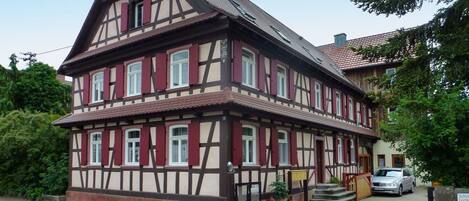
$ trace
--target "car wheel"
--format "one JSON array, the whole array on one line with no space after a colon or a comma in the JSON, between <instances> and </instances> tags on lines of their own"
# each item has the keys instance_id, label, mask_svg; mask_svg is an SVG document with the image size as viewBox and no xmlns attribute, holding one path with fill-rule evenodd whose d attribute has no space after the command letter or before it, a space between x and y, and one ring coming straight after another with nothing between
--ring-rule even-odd
<instances>
[{"instance_id":1,"label":"car wheel","mask_svg":"<svg viewBox=\"0 0 469 201\"><path fill-rule=\"evenodd\" d=\"M413 182L410 192L413 193L416 191L416 184L414 183Z\"/></svg>"},{"instance_id":2,"label":"car wheel","mask_svg":"<svg viewBox=\"0 0 469 201\"><path fill-rule=\"evenodd\" d=\"M399 188L398 192L398 196L401 197L403 194L403 189L402 184Z\"/></svg>"}]
</instances>

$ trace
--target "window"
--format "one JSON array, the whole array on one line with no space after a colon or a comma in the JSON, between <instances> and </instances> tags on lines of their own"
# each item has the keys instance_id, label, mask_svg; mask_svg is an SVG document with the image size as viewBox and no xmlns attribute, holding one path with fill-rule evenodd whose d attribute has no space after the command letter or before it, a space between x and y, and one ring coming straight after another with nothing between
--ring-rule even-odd
<instances>
[{"instance_id":1,"label":"window","mask_svg":"<svg viewBox=\"0 0 469 201\"><path fill-rule=\"evenodd\" d=\"M337 116L342 116L342 94L340 92L336 92L336 112Z\"/></svg>"},{"instance_id":2,"label":"window","mask_svg":"<svg viewBox=\"0 0 469 201\"><path fill-rule=\"evenodd\" d=\"M246 126L244 127L243 128L242 138L243 152L243 164L246 165L254 165L256 162L256 130L254 127L250 126Z\"/></svg>"},{"instance_id":3,"label":"window","mask_svg":"<svg viewBox=\"0 0 469 201\"><path fill-rule=\"evenodd\" d=\"M128 129L130 130L126 130L125 137L125 150L126 160L125 158L126 165L139 165L139 158L140 152L139 154L140 144L140 130L138 129Z\"/></svg>"},{"instance_id":4,"label":"window","mask_svg":"<svg viewBox=\"0 0 469 201\"><path fill-rule=\"evenodd\" d=\"M170 63L171 69L170 68L171 76L170 74L171 83L171 88L175 88L184 87L188 86L189 70L189 51L187 50L181 50L183 51L176 52L171 54L171 65Z\"/></svg>"},{"instance_id":5,"label":"window","mask_svg":"<svg viewBox=\"0 0 469 201\"><path fill-rule=\"evenodd\" d=\"M185 125L177 125L175 126L171 126L170 129L170 148L169 146L170 154L170 165L178 166L182 166L187 165L188 161L188 127Z\"/></svg>"},{"instance_id":6,"label":"window","mask_svg":"<svg viewBox=\"0 0 469 201\"><path fill-rule=\"evenodd\" d=\"M339 153L337 153L338 157L338 163L343 163L343 140L340 138L338 138L338 143L337 148L338 148L337 152Z\"/></svg>"},{"instance_id":7,"label":"window","mask_svg":"<svg viewBox=\"0 0 469 201\"><path fill-rule=\"evenodd\" d=\"M348 113L349 119L353 121L354 119L354 115L353 111L354 113L354 108L353 99L351 98L349 98L349 102L348 106L349 104Z\"/></svg>"},{"instance_id":8,"label":"window","mask_svg":"<svg viewBox=\"0 0 469 201\"><path fill-rule=\"evenodd\" d=\"M271 26L271 27L284 41L288 43L291 43L291 40L283 33L281 31L275 27Z\"/></svg>"},{"instance_id":9,"label":"window","mask_svg":"<svg viewBox=\"0 0 469 201\"><path fill-rule=\"evenodd\" d=\"M361 118L362 120L361 115L361 110L360 103L357 102L356 105L357 121L356 119L357 125L361 124Z\"/></svg>"},{"instance_id":10,"label":"window","mask_svg":"<svg viewBox=\"0 0 469 201\"><path fill-rule=\"evenodd\" d=\"M136 63L132 63L127 66L127 96L133 96L140 95L141 93L141 73L142 63L140 62L134 62Z\"/></svg>"},{"instance_id":11,"label":"window","mask_svg":"<svg viewBox=\"0 0 469 201\"><path fill-rule=\"evenodd\" d=\"M379 168L383 168L386 167L385 156L386 155L381 154L379 155L378 156L378 166Z\"/></svg>"},{"instance_id":12,"label":"window","mask_svg":"<svg viewBox=\"0 0 469 201\"><path fill-rule=\"evenodd\" d=\"M394 83L395 80L396 68L387 68L386 70L386 74L390 79L391 77L391 83Z\"/></svg>"},{"instance_id":13,"label":"window","mask_svg":"<svg viewBox=\"0 0 469 201\"><path fill-rule=\"evenodd\" d=\"M369 127L372 127L372 111L369 107L368 112L368 121L367 119Z\"/></svg>"},{"instance_id":14,"label":"window","mask_svg":"<svg viewBox=\"0 0 469 201\"><path fill-rule=\"evenodd\" d=\"M355 163L356 161L356 153L355 155L356 151L355 142L353 139L350 139L350 157L351 163Z\"/></svg>"},{"instance_id":15,"label":"window","mask_svg":"<svg viewBox=\"0 0 469 201\"><path fill-rule=\"evenodd\" d=\"M322 110L322 85L319 83L315 83L315 96L316 100L315 101L315 105L316 109L321 110Z\"/></svg>"},{"instance_id":16,"label":"window","mask_svg":"<svg viewBox=\"0 0 469 201\"><path fill-rule=\"evenodd\" d=\"M331 114L332 114L332 88L328 87L326 87L326 92L327 92L326 96L327 102L326 107L327 105L327 112Z\"/></svg>"},{"instance_id":17,"label":"window","mask_svg":"<svg viewBox=\"0 0 469 201\"><path fill-rule=\"evenodd\" d=\"M279 160L280 164L285 165L289 164L289 157L288 144L288 133L284 131L279 131L278 134L279 153Z\"/></svg>"},{"instance_id":18,"label":"window","mask_svg":"<svg viewBox=\"0 0 469 201\"><path fill-rule=\"evenodd\" d=\"M132 11L131 9L132 14L131 16L132 20L130 21L131 23L131 28L135 28L143 26L143 1L135 1L132 5Z\"/></svg>"},{"instance_id":19,"label":"window","mask_svg":"<svg viewBox=\"0 0 469 201\"><path fill-rule=\"evenodd\" d=\"M278 96L285 98L286 98L286 94L287 94L286 90L287 86L286 73L286 69L283 67L279 66L277 72L277 86Z\"/></svg>"},{"instance_id":20,"label":"window","mask_svg":"<svg viewBox=\"0 0 469 201\"><path fill-rule=\"evenodd\" d=\"M97 72L99 73L95 73L92 78L92 102L94 103L99 102L103 100L104 90L104 73L102 72Z\"/></svg>"},{"instance_id":21,"label":"window","mask_svg":"<svg viewBox=\"0 0 469 201\"><path fill-rule=\"evenodd\" d=\"M91 151L90 152L90 164L93 165L100 165L101 163L101 137L102 137L101 133L97 132L98 133L93 133L90 135L91 139L90 144Z\"/></svg>"},{"instance_id":22,"label":"window","mask_svg":"<svg viewBox=\"0 0 469 201\"><path fill-rule=\"evenodd\" d=\"M242 54L242 84L246 85L247 86L255 88L256 80L256 68L255 70L256 63L254 53L246 49L243 49Z\"/></svg>"},{"instance_id":23,"label":"window","mask_svg":"<svg viewBox=\"0 0 469 201\"><path fill-rule=\"evenodd\" d=\"M392 167L395 168L403 168L405 165L405 158L403 154L393 154L392 157Z\"/></svg>"}]
</instances>

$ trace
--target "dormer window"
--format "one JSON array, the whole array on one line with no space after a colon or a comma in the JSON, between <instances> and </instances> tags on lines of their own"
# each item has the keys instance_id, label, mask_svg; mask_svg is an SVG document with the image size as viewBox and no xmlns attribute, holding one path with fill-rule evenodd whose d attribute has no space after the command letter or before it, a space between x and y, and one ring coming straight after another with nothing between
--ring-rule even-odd
<instances>
[{"instance_id":1,"label":"dormer window","mask_svg":"<svg viewBox=\"0 0 469 201\"><path fill-rule=\"evenodd\" d=\"M236 8L243 16L245 18L253 23L255 23L256 18L255 15L254 15L249 12L236 0L233 0L231 1L232 3Z\"/></svg>"},{"instance_id":2,"label":"dormer window","mask_svg":"<svg viewBox=\"0 0 469 201\"><path fill-rule=\"evenodd\" d=\"M131 11L131 15L130 15L132 18L130 22L131 22L131 28L137 28L143 26L143 12L144 8L143 1L139 0L141 1L134 1L132 4Z\"/></svg>"}]
</instances>

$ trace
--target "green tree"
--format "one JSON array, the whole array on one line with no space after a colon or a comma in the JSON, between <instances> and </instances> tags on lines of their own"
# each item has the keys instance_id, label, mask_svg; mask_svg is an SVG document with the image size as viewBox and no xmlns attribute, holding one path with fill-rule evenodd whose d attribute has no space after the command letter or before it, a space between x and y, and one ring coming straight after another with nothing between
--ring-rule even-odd
<instances>
[{"instance_id":1,"label":"green tree","mask_svg":"<svg viewBox=\"0 0 469 201\"><path fill-rule=\"evenodd\" d=\"M0 66L0 114L8 112L12 110L28 110L40 112L44 112L63 115L69 112L71 99L70 93L71 87L62 83L56 79L56 71L49 65L39 62L29 62L32 65L23 70L18 70L16 65L18 62L16 55L11 55L9 69Z\"/></svg>"},{"instance_id":2,"label":"green tree","mask_svg":"<svg viewBox=\"0 0 469 201\"><path fill-rule=\"evenodd\" d=\"M383 139L392 143L398 150L403 151L412 161L425 181L440 180L446 185L469 186L469 130L468 126L469 118L469 104L468 100L469 90L469 0L438 0L444 7L437 12L432 20L425 24L414 28L399 30L399 34L388 40L387 44L376 46L358 48L353 50L371 61L381 59L401 63L391 83L391 77L385 76L373 79L372 82L383 89L380 93L370 94L375 101L386 107L396 108L396 112L392 113L390 120L381 123L381 130L383 134ZM419 9L425 1L421 0L352 0L357 6L365 11L381 15L396 15L401 16Z\"/></svg>"},{"instance_id":3,"label":"green tree","mask_svg":"<svg viewBox=\"0 0 469 201\"><path fill-rule=\"evenodd\" d=\"M44 113L36 113L17 111L13 111L8 114L0 118L0 194L7 195L20 195L30 199L34 200L43 194L63 194L67 186L68 136L66 130L51 125L52 121L58 118L58 116Z\"/></svg>"}]
</instances>

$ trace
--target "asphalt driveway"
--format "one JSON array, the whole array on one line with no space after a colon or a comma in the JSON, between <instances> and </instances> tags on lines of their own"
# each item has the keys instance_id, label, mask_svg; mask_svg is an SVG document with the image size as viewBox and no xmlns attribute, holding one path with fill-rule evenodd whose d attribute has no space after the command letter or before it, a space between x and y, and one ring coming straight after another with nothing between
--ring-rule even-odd
<instances>
[{"instance_id":1,"label":"asphalt driveway","mask_svg":"<svg viewBox=\"0 0 469 201\"><path fill-rule=\"evenodd\" d=\"M427 201L427 187L418 187L415 193L407 193L400 197L393 195L385 195L387 194L379 195L375 195L369 198L362 200L365 201L398 201L396 200L403 201Z\"/></svg>"}]
</instances>

